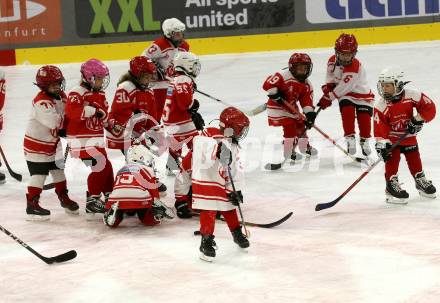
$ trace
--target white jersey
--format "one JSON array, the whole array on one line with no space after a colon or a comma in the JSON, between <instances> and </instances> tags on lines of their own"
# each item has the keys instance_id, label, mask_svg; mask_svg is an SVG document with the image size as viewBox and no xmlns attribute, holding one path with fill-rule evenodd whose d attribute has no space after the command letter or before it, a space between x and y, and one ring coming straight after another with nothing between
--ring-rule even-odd
<instances>
[{"instance_id":1,"label":"white jersey","mask_svg":"<svg viewBox=\"0 0 440 303\"><path fill-rule=\"evenodd\" d=\"M24 143L24 148L25 160L33 162L51 162L63 158L62 148L58 134L58 130L63 127L64 117L64 111L66 99L66 95L62 93L60 101L54 98L41 91L33 101L32 108L25 134Z\"/></svg>"},{"instance_id":2,"label":"white jersey","mask_svg":"<svg viewBox=\"0 0 440 303\"><path fill-rule=\"evenodd\" d=\"M361 63L355 58L353 59L351 64L344 66L336 64L336 56L334 55L328 60L326 83L332 83L336 85L334 89L329 94L330 99L333 100L338 99L339 101L344 100L348 100L358 105L364 105L372 108L374 104L374 96L368 84L365 70Z\"/></svg>"},{"instance_id":3,"label":"white jersey","mask_svg":"<svg viewBox=\"0 0 440 303\"><path fill-rule=\"evenodd\" d=\"M184 41L179 47L175 47L169 40L164 37L155 40L153 44L142 53L142 55L150 59L168 76L172 76L172 62L175 56L179 52L184 52L189 50L189 45ZM153 83L153 89L166 89L168 86L168 80L160 80Z\"/></svg>"}]
</instances>

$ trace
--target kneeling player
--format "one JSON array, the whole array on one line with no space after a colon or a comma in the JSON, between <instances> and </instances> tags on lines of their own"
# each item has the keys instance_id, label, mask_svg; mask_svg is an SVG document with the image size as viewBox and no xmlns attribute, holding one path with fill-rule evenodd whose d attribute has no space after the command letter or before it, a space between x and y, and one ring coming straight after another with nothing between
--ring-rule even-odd
<instances>
[{"instance_id":1,"label":"kneeling player","mask_svg":"<svg viewBox=\"0 0 440 303\"><path fill-rule=\"evenodd\" d=\"M174 215L173 211L160 201L157 180L154 174L154 163L153 156L144 145L134 145L128 149L126 157L126 165L120 169L117 174L113 189L106 204L106 211L104 215L104 223L111 227L117 227L122 221L125 214L137 214L138 218L144 225L151 226L159 224L162 218L173 219Z\"/></svg>"},{"instance_id":2,"label":"kneeling player","mask_svg":"<svg viewBox=\"0 0 440 303\"><path fill-rule=\"evenodd\" d=\"M409 194L401 188L397 175L400 159L400 153L404 154L410 171L415 180L416 188L423 197L435 198L436 189L431 181L427 180L423 171L418 146L416 135L421 130L424 123L430 121L435 117L436 111L435 105L432 100L423 93L410 89L403 88L408 82L404 80L404 74L400 69L394 68L383 69L379 76L378 85L378 91L382 98L377 103L374 110L374 131L377 142L376 149L385 162L385 168L386 190L387 202L391 203L406 204ZM406 133L410 134L399 145L399 146L390 152L388 148ZM413 109L416 109L417 115L413 116Z\"/></svg>"},{"instance_id":3,"label":"kneeling player","mask_svg":"<svg viewBox=\"0 0 440 303\"><path fill-rule=\"evenodd\" d=\"M204 130L201 135L195 137L192 155L192 208L200 210L200 232L202 236L200 248L201 254L200 258L207 261L212 261L216 254L215 250L214 233L216 216L218 212L223 216L232 234L234 242L242 248L249 248L249 241L242 231L238 218L236 208L243 200L240 183L241 183L238 150L238 141L246 136L249 125L249 119L240 111L230 106L221 112L219 128L210 127ZM233 180L228 176L231 171ZM234 181L235 189L231 187Z\"/></svg>"}]
</instances>

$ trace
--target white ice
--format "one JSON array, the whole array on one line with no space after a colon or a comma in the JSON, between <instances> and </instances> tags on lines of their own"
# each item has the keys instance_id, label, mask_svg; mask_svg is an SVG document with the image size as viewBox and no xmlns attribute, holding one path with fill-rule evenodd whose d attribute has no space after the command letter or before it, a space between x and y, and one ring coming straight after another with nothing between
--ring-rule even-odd
<instances>
[{"instance_id":1,"label":"white ice","mask_svg":"<svg viewBox=\"0 0 440 303\"><path fill-rule=\"evenodd\" d=\"M100 220L86 221L84 213L87 169L78 161L68 158L66 171L71 197L80 202L81 212L79 217L69 216L61 209L54 192L44 192L41 198L42 205L52 211L51 221L42 223L25 222L25 199L27 170L22 151L22 141L31 101L38 89L32 85L37 66L5 67L8 81L5 128L0 137L1 144L13 168L24 175L24 183L19 183L8 176L7 183L0 186L0 223L45 256L52 256L75 248L79 257L67 263L49 266L42 262L5 235L0 235L0 302L297 302L437 302L440 296L440 200L421 200L403 159L400 168L400 178L410 195L408 206L391 206L384 202L384 168L381 164L333 208L316 213L315 204L334 200L362 173L362 167L353 164L339 151L313 130L309 134L320 153L320 159L300 163L276 172L265 172L262 167L267 161L280 159L281 130L268 126L265 112L251 119L251 130L243 147L247 165L244 211L245 220L255 222L270 222L293 210L294 216L281 226L271 229L251 228L251 245L247 252L242 251L234 244L224 222L216 225L217 256L212 265L198 259L200 239L192 234L198 227L197 219L168 221L154 228L143 228L135 218L127 218L118 229L110 230ZM252 109L267 100L261 86L268 75L286 66L291 51L211 56L201 56L202 72L197 81L199 89L243 109ZM440 42L361 46L358 57L367 69L369 83L375 92L378 72L387 65L400 65L411 82L410 86L422 90L435 101L440 100ZM439 144L440 118L424 126L418 138L425 172L435 185L440 185ZM333 51L329 48L308 50L315 64L311 80L315 87L315 99L320 98L320 86L324 80L326 61ZM317 125L337 139L342 139L342 127L337 105L318 115ZM201 111L207 122L217 117L224 106L199 95ZM113 80L106 94L111 99L119 76L127 69L127 61L108 62ZM61 68L67 78L67 90L79 81L79 64L62 64ZM173 177L163 177L170 190L164 202L173 206ZM110 152L115 171L122 165L123 159L119 152ZM159 159L159 166L163 168L165 159Z\"/></svg>"}]
</instances>

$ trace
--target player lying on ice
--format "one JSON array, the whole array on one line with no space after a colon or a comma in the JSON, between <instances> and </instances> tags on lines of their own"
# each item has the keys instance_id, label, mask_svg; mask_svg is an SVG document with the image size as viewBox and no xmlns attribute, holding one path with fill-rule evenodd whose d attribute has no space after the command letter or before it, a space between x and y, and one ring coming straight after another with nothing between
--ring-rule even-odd
<instances>
[{"instance_id":1,"label":"player lying on ice","mask_svg":"<svg viewBox=\"0 0 440 303\"><path fill-rule=\"evenodd\" d=\"M126 165L119 170L116 176L113 189L105 206L106 210L104 214L104 223L110 227L117 227L123 220L124 214L131 215L136 214L140 221L147 226L153 226L159 224L163 218L170 219L174 218L174 212L159 200L159 196L158 185L154 170L154 158L150 151L142 144L132 146L127 150L126 161Z\"/></svg>"},{"instance_id":2,"label":"player lying on ice","mask_svg":"<svg viewBox=\"0 0 440 303\"><path fill-rule=\"evenodd\" d=\"M216 254L215 250L216 246L214 239L215 220L218 213L223 216L232 234L234 242L242 248L249 248L249 241L242 232L238 218L236 208L238 204L243 202L243 197L241 192L242 172L239 159L239 141L246 136L249 126L249 120L242 112L235 108L229 107L222 111L220 118L219 128L209 127L204 130L201 135L194 137L193 151L188 153L182 161L181 171L176 178L175 190L177 215L182 218L191 217L191 209L200 210L200 231L202 236L200 248L201 254L200 258L207 261L212 261ZM228 170L230 168L233 180L229 179ZM231 181L234 181L236 192L232 188Z\"/></svg>"},{"instance_id":3,"label":"player lying on ice","mask_svg":"<svg viewBox=\"0 0 440 303\"><path fill-rule=\"evenodd\" d=\"M431 181L427 180L423 171L419 151L416 135L422 129L424 122L429 122L434 119L436 112L436 108L434 102L422 92L411 89L405 89L404 86L410 81L405 81L403 72L398 68L387 68L380 73L377 86L381 99L376 103L374 111L374 131L377 142L376 147L377 152L383 159L385 163L386 195L386 201L389 203L406 204L409 194L401 188L397 175L401 154L404 154L410 171L415 181L416 188L422 197L435 198L436 189ZM408 137L401 142L398 147L389 152L388 150L404 133L409 133ZM418 113L413 115L414 108Z\"/></svg>"}]
</instances>

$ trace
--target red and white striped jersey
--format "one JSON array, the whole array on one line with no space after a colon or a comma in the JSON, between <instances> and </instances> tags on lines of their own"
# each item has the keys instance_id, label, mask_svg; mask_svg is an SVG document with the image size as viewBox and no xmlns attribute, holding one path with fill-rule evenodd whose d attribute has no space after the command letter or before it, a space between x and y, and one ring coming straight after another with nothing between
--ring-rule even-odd
<instances>
[{"instance_id":1,"label":"red and white striped jersey","mask_svg":"<svg viewBox=\"0 0 440 303\"><path fill-rule=\"evenodd\" d=\"M109 121L114 120L115 123L126 128L124 132L120 136L116 136L108 131L106 133L107 147L111 149L127 149L130 145L132 136L136 138L141 134L146 131L157 125L155 118L157 116L153 90L148 89L146 90L140 90L130 81L124 81L117 87L109 115ZM136 114L139 119L134 119Z\"/></svg>"},{"instance_id":2,"label":"red and white striped jersey","mask_svg":"<svg viewBox=\"0 0 440 303\"><path fill-rule=\"evenodd\" d=\"M265 81L262 88L270 95L280 93L285 101L294 106L296 110L300 112L298 106L298 101L301 106L303 112L306 113L314 110L313 101L313 88L311 83L307 79L305 82L301 82L294 78L289 70L282 70L270 76ZM292 119L299 119L299 115L290 113L290 111L281 105L269 98L267 104L268 123L272 126L281 126L292 123Z\"/></svg>"},{"instance_id":3,"label":"red and white striped jersey","mask_svg":"<svg viewBox=\"0 0 440 303\"><path fill-rule=\"evenodd\" d=\"M106 207L108 210L113 203L119 202L119 209L136 209L151 208L152 204L155 199L159 199L159 194L157 181L155 177L153 169L144 165L135 163L131 164L127 164L119 170L116 176L112 192L109 197Z\"/></svg>"},{"instance_id":4,"label":"red and white striped jersey","mask_svg":"<svg viewBox=\"0 0 440 303\"><path fill-rule=\"evenodd\" d=\"M167 96L162 116L162 120L168 134L174 137L185 136L185 137L198 135L198 133L188 111L188 109L192 107L193 103L193 80L189 77L185 75L178 75L172 79L168 87Z\"/></svg>"},{"instance_id":5,"label":"red and white striped jersey","mask_svg":"<svg viewBox=\"0 0 440 303\"><path fill-rule=\"evenodd\" d=\"M238 146L225 140L219 129L211 127L204 130L201 135L194 137L192 157L192 173L191 177L192 189L192 207L196 209L226 211L235 209L235 206L230 203L227 196L232 190L231 180L228 175L227 167L224 167L219 161L216 156L219 142L226 145L231 150L232 154L231 172L236 190L241 190L243 179L243 170L240 162Z\"/></svg>"},{"instance_id":6,"label":"red and white striped jersey","mask_svg":"<svg viewBox=\"0 0 440 303\"><path fill-rule=\"evenodd\" d=\"M382 98L376 102L374 110L374 133L377 141L390 141L391 143L395 143L399 137L406 133L408 124L413 116L414 107L422 119L426 122L433 120L436 114L436 108L434 102L427 96L425 94L413 89L404 89L400 100L396 102L386 101ZM414 134L405 139L400 145L413 145L417 144L416 135Z\"/></svg>"},{"instance_id":7,"label":"red and white striped jersey","mask_svg":"<svg viewBox=\"0 0 440 303\"><path fill-rule=\"evenodd\" d=\"M25 160L33 162L51 162L58 158L62 159L63 155L58 132L59 129L64 128L64 112L66 100L66 96L64 92L61 93L61 99L58 100L50 96L43 91L40 91L33 101L31 113L27 126L24 139L24 148Z\"/></svg>"},{"instance_id":8,"label":"red and white striped jersey","mask_svg":"<svg viewBox=\"0 0 440 303\"><path fill-rule=\"evenodd\" d=\"M142 55L150 59L157 64L159 68L163 71L170 77L173 75L173 70L172 61L177 52L185 52L189 51L189 44L184 40L179 47L175 47L169 40L164 37L162 37L155 40L153 44L142 53ZM169 81L165 80L154 82L153 89L163 89L168 87L168 82Z\"/></svg>"},{"instance_id":9,"label":"red and white striped jersey","mask_svg":"<svg viewBox=\"0 0 440 303\"><path fill-rule=\"evenodd\" d=\"M336 56L334 55L328 59L326 82L328 84L336 84L335 88L329 94L330 99L333 100L337 99L340 101L344 99L359 105L365 105L373 108L374 100L374 95L369 86L366 75L366 71L358 59L353 58L352 63L349 65L344 66L336 64Z\"/></svg>"},{"instance_id":10,"label":"red and white striped jersey","mask_svg":"<svg viewBox=\"0 0 440 303\"><path fill-rule=\"evenodd\" d=\"M108 106L104 92L97 92L91 91L80 84L69 93L65 111L67 120L67 137L72 157L79 158L89 158L93 154L100 153L105 154L104 129L104 122L106 118L102 119L98 119L95 114L96 110L93 108L99 108L107 114Z\"/></svg>"},{"instance_id":11,"label":"red and white striped jersey","mask_svg":"<svg viewBox=\"0 0 440 303\"><path fill-rule=\"evenodd\" d=\"M5 79L5 75L4 71L0 70L0 132L2 131L3 125L3 110L5 102L6 88Z\"/></svg>"}]
</instances>

